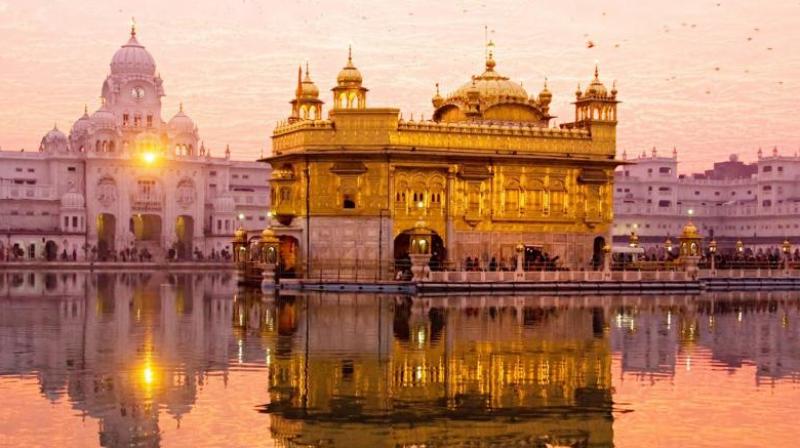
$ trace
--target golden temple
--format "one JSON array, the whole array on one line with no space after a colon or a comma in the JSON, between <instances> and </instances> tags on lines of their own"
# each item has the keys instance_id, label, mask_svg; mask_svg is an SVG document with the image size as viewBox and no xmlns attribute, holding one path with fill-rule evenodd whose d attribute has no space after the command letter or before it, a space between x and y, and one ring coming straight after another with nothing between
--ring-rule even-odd
<instances>
[{"instance_id":1,"label":"golden temple","mask_svg":"<svg viewBox=\"0 0 800 448\"><path fill-rule=\"evenodd\" d=\"M600 80L597 67L588 88L575 91L575 121L551 127L550 105L553 97L546 84L537 96L529 96L523 86L498 73L492 49L487 52L484 71L450 94L442 97L437 86L431 119L404 119L398 108L367 107L367 89L350 53L332 89L332 108L323 119L323 100L307 69L299 72L291 116L273 129L273 155L265 160L274 167L271 180L273 229L283 242L281 250L284 267L311 276L334 260L350 260L365 266L388 266L407 255L410 230L421 220L433 233L433 261L456 268L466 257L477 258L484 266L493 257L499 262L512 259L515 247L521 243L529 248L527 254L557 258L560 267L585 268L610 238L613 171L616 165L617 90L608 90Z\"/></svg>"}]
</instances>

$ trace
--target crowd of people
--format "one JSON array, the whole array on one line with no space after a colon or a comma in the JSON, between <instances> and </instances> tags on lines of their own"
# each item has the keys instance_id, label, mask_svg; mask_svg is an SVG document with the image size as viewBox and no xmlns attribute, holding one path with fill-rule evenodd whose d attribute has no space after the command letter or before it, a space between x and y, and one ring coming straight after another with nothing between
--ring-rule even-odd
<instances>
[{"instance_id":1,"label":"crowd of people","mask_svg":"<svg viewBox=\"0 0 800 448\"><path fill-rule=\"evenodd\" d=\"M87 245L83 247L81 253L75 247L70 251L64 249L56 255L49 256L45 253L32 255L16 245L5 248L0 247L0 262L49 261L74 262L81 261L104 262L154 262L162 258L154 254L146 247L137 248L133 247L116 250L102 250L94 245ZM167 261L173 262L184 261L201 261L228 262L232 260L232 253L226 249L219 251L212 249L208 256L198 248L194 248L191 257L181 256L177 248L170 248L163 257Z\"/></svg>"}]
</instances>

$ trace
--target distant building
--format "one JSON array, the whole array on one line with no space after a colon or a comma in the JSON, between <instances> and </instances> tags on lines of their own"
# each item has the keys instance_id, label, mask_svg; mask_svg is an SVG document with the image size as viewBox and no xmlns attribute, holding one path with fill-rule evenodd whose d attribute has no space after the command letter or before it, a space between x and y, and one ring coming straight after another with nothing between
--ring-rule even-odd
<instances>
[{"instance_id":1,"label":"distant building","mask_svg":"<svg viewBox=\"0 0 800 448\"><path fill-rule=\"evenodd\" d=\"M617 170L614 197L615 208L614 239L618 244L625 242L633 230L639 235L641 244L646 247L662 246L668 237L674 240L690 217L707 241L714 237L722 251L733 249L738 239L751 248L776 248L787 238L794 244L800 244L800 156L781 156L775 148L769 156L759 150L757 162L741 163L736 155L731 155L728 161L715 163L713 169L695 175L677 175L678 161L677 152L661 157L654 149L649 156L644 153L634 159L624 158L632 163Z\"/></svg>"},{"instance_id":2,"label":"distant building","mask_svg":"<svg viewBox=\"0 0 800 448\"><path fill-rule=\"evenodd\" d=\"M167 122L161 119L161 99L165 94L153 57L138 41L133 28L129 40L116 52L110 64L110 72L102 86L102 106L90 115L87 110L74 124L68 136L55 127L42 138L38 153L0 151L0 254L18 253L22 259L52 259L76 256L80 259L91 252L102 258L127 248L146 249L158 259L173 249L179 258L190 258L195 250L208 254L229 247L232 233L240 224L249 230L260 230L268 225L269 165L262 163L230 160L230 149L214 158L200 141L197 127L182 108Z\"/></svg>"}]
</instances>

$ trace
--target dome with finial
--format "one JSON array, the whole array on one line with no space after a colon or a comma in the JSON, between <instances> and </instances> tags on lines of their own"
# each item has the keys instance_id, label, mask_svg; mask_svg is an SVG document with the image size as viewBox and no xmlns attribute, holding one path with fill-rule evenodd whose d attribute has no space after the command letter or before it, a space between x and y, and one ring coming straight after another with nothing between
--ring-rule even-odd
<instances>
[{"instance_id":1,"label":"dome with finial","mask_svg":"<svg viewBox=\"0 0 800 448\"><path fill-rule=\"evenodd\" d=\"M485 71L480 75L475 77L470 81L464 84L449 96L448 99L455 98L466 97L466 93L475 86L482 98L493 98L497 99L502 98L524 101L528 101L528 94L521 84L512 81L507 77L503 76L494 70L496 63L491 52L488 55L485 66Z\"/></svg>"},{"instance_id":2,"label":"dome with finial","mask_svg":"<svg viewBox=\"0 0 800 448\"><path fill-rule=\"evenodd\" d=\"M596 64L594 73L594 77L592 81L589 85L584 93L584 96L598 97L602 97L607 95L607 89L599 79L599 72L598 67Z\"/></svg>"},{"instance_id":3,"label":"dome with finial","mask_svg":"<svg viewBox=\"0 0 800 448\"><path fill-rule=\"evenodd\" d=\"M191 118L184 113L183 103L180 103L179 110L169 121L168 126L170 131L174 134L186 133L190 133L194 132L195 128L195 124Z\"/></svg>"},{"instance_id":4,"label":"dome with finial","mask_svg":"<svg viewBox=\"0 0 800 448\"><path fill-rule=\"evenodd\" d=\"M549 105L552 99L552 93L548 90L547 78L545 77L543 89L539 94L539 103L545 106Z\"/></svg>"},{"instance_id":5,"label":"dome with finial","mask_svg":"<svg viewBox=\"0 0 800 448\"><path fill-rule=\"evenodd\" d=\"M90 117L88 114L88 106L85 105L84 109L84 113L73 125L70 132L71 136L75 137L80 135L88 131L91 125Z\"/></svg>"},{"instance_id":6,"label":"dome with finial","mask_svg":"<svg viewBox=\"0 0 800 448\"><path fill-rule=\"evenodd\" d=\"M311 79L310 76L308 63L306 63L305 75L300 85L300 89L299 96L302 98L319 98L319 89Z\"/></svg>"},{"instance_id":7,"label":"dome with finial","mask_svg":"<svg viewBox=\"0 0 800 448\"><path fill-rule=\"evenodd\" d=\"M450 94L446 96L436 108L434 115L434 121L464 121L478 119L492 121L513 121L532 122L545 126L550 118L547 109L552 96L546 89L539 98L530 97L524 87L520 83L512 81L496 71L496 63L492 49L494 44L490 42L487 46L485 65L483 73L477 75Z\"/></svg>"},{"instance_id":8,"label":"dome with finial","mask_svg":"<svg viewBox=\"0 0 800 448\"><path fill-rule=\"evenodd\" d=\"M681 234L681 238L699 238L698 228L690 221L683 227Z\"/></svg>"},{"instance_id":9,"label":"dome with finial","mask_svg":"<svg viewBox=\"0 0 800 448\"><path fill-rule=\"evenodd\" d=\"M352 47L349 47L348 54L348 61L345 67L344 66L337 76L337 82L340 86L349 85L353 85L355 84L360 85L363 81L362 75L358 69L353 65L352 58Z\"/></svg>"},{"instance_id":10,"label":"dome with finial","mask_svg":"<svg viewBox=\"0 0 800 448\"><path fill-rule=\"evenodd\" d=\"M54 123L53 129L46 133L42 139L40 145L40 151L45 152L65 152L68 148L68 142L67 138L57 127Z\"/></svg>"},{"instance_id":11,"label":"dome with finial","mask_svg":"<svg viewBox=\"0 0 800 448\"><path fill-rule=\"evenodd\" d=\"M435 109L439 107L443 104L444 100L444 99L440 94L439 88L439 84L438 81L435 85L436 89L436 93L432 99L432 103Z\"/></svg>"},{"instance_id":12,"label":"dome with finial","mask_svg":"<svg viewBox=\"0 0 800 448\"><path fill-rule=\"evenodd\" d=\"M110 65L112 74L138 74L151 76L155 74L156 65L154 59L146 49L137 41L136 34L135 24L132 24L130 37L127 43L120 48L114 55Z\"/></svg>"},{"instance_id":13,"label":"dome with finial","mask_svg":"<svg viewBox=\"0 0 800 448\"><path fill-rule=\"evenodd\" d=\"M90 118L93 127L97 130L104 129L108 129L112 130L116 128L116 118L114 114L108 109L104 98L102 105L98 110L94 112Z\"/></svg>"}]
</instances>

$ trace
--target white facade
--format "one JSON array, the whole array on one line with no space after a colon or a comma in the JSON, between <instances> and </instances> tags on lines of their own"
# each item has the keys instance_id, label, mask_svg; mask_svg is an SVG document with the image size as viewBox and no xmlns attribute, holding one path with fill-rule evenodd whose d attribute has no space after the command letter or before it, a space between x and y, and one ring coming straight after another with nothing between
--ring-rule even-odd
<instances>
[{"instance_id":1,"label":"white facade","mask_svg":"<svg viewBox=\"0 0 800 448\"><path fill-rule=\"evenodd\" d=\"M173 249L183 258L189 258L195 250L207 255L230 247L233 231L242 224L247 230L260 231L269 224L269 164L256 162L232 161L227 147L222 157L213 157L200 141L197 127L181 108L168 122L163 121L161 103L164 91L152 57L138 42L133 29L129 41L116 52L110 64L110 72L102 86L102 106L90 116L87 111L74 123L68 137L55 127L43 137L38 153L0 151L0 248L5 255L15 246L24 253L23 259L73 258L73 251L79 260L94 253L100 256L127 249L147 249L157 260Z\"/></svg>"},{"instance_id":2,"label":"white facade","mask_svg":"<svg viewBox=\"0 0 800 448\"><path fill-rule=\"evenodd\" d=\"M800 156L781 156L776 148L768 157L759 150L757 161L751 164L740 162L735 154L726 162L716 163L714 168L701 174L679 175L677 152L668 157L659 156L654 150L649 156L644 153L635 159L625 159L632 164L620 168L615 174L614 200L615 216L613 234L617 244L625 242L632 231L637 232L644 247L661 246L668 237L675 242L683 227L690 218L707 241L714 237L722 250L731 250L739 239L749 248L778 248L785 238L794 244L800 244Z\"/></svg>"}]
</instances>

